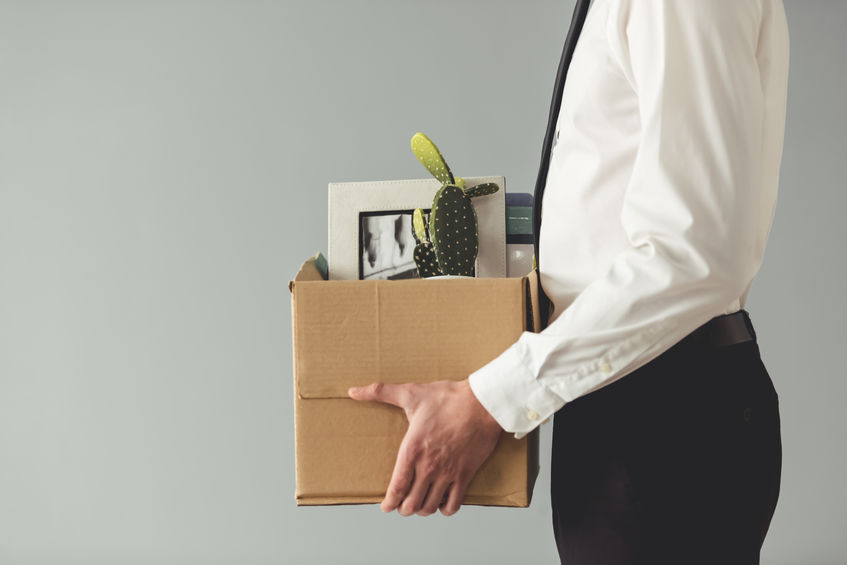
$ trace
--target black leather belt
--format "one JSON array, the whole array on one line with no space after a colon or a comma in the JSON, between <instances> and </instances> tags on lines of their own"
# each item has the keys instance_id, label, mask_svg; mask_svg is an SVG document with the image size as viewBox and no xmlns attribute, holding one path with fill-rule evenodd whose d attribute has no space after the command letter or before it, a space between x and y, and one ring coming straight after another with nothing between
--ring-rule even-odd
<instances>
[{"instance_id":1,"label":"black leather belt","mask_svg":"<svg viewBox=\"0 0 847 565\"><path fill-rule=\"evenodd\" d=\"M756 334L748 313L744 308L733 313L716 316L692 332L688 337L693 339L704 340L716 347L722 347L756 339Z\"/></svg>"}]
</instances>

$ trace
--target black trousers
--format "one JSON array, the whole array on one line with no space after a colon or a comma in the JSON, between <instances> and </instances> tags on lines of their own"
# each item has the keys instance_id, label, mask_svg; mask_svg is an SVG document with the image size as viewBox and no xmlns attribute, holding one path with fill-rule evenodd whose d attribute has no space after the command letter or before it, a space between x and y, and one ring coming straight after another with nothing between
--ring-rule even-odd
<instances>
[{"instance_id":1,"label":"black trousers","mask_svg":"<svg viewBox=\"0 0 847 565\"><path fill-rule=\"evenodd\" d=\"M704 334L691 334L660 356L617 381L565 405L554 417L551 489L554 533L563 565L699 565L758 565L759 554L779 497L782 456L778 396L761 358L756 339L719 348Z\"/></svg>"}]
</instances>

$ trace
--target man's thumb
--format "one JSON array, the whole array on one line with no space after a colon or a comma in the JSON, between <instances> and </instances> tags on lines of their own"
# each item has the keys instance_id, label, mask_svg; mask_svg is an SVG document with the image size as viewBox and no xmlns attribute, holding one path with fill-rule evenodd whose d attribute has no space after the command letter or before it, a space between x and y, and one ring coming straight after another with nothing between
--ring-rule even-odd
<instances>
[{"instance_id":1,"label":"man's thumb","mask_svg":"<svg viewBox=\"0 0 847 565\"><path fill-rule=\"evenodd\" d=\"M348 395L355 400L364 401L377 401L392 404L399 407L403 407L402 401L404 396L402 392L403 388L399 385L393 385L378 382L365 386L352 387L348 389Z\"/></svg>"}]
</instances>

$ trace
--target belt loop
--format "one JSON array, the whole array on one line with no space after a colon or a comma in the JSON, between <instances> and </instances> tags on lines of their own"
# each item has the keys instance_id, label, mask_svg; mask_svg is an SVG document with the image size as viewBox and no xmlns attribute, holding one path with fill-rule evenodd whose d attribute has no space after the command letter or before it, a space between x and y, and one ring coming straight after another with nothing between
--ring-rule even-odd
<instances>
[{"instance_id":1,"label":"belt loop","mask_svg":"<svg viewBox=\"0 0 847 565\"><path fill-rule=\"evenodd\" d=\"M743 316L748 329L753 337L754 341L757 341L757 336L750 317L749 313L746 309L742 309Z\"/></svg>"}]
</instances>

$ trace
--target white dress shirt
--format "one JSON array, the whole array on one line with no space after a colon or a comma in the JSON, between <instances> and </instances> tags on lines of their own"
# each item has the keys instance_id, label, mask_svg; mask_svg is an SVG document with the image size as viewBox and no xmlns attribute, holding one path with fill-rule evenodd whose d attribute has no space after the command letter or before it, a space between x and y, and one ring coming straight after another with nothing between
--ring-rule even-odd
<instances>
[{"instance_id":1,"label":"white dress shirt","mask_svg":"<svg viewBox=\"0 0 847 565\"><path fill-rule=\"evenodd\" d=\"M476 397L504 429L521 438L568 402L626 376L657 357L713 317L743 309L753 279L761 264L775 209L784 135L789 51L788 29L782 0L594 0L575 49L565 85L543 201L539 256L540 280L554 307L548 327L539 333L525 332L503 353L468 377Z\"/></svg>"}]
</instances>

